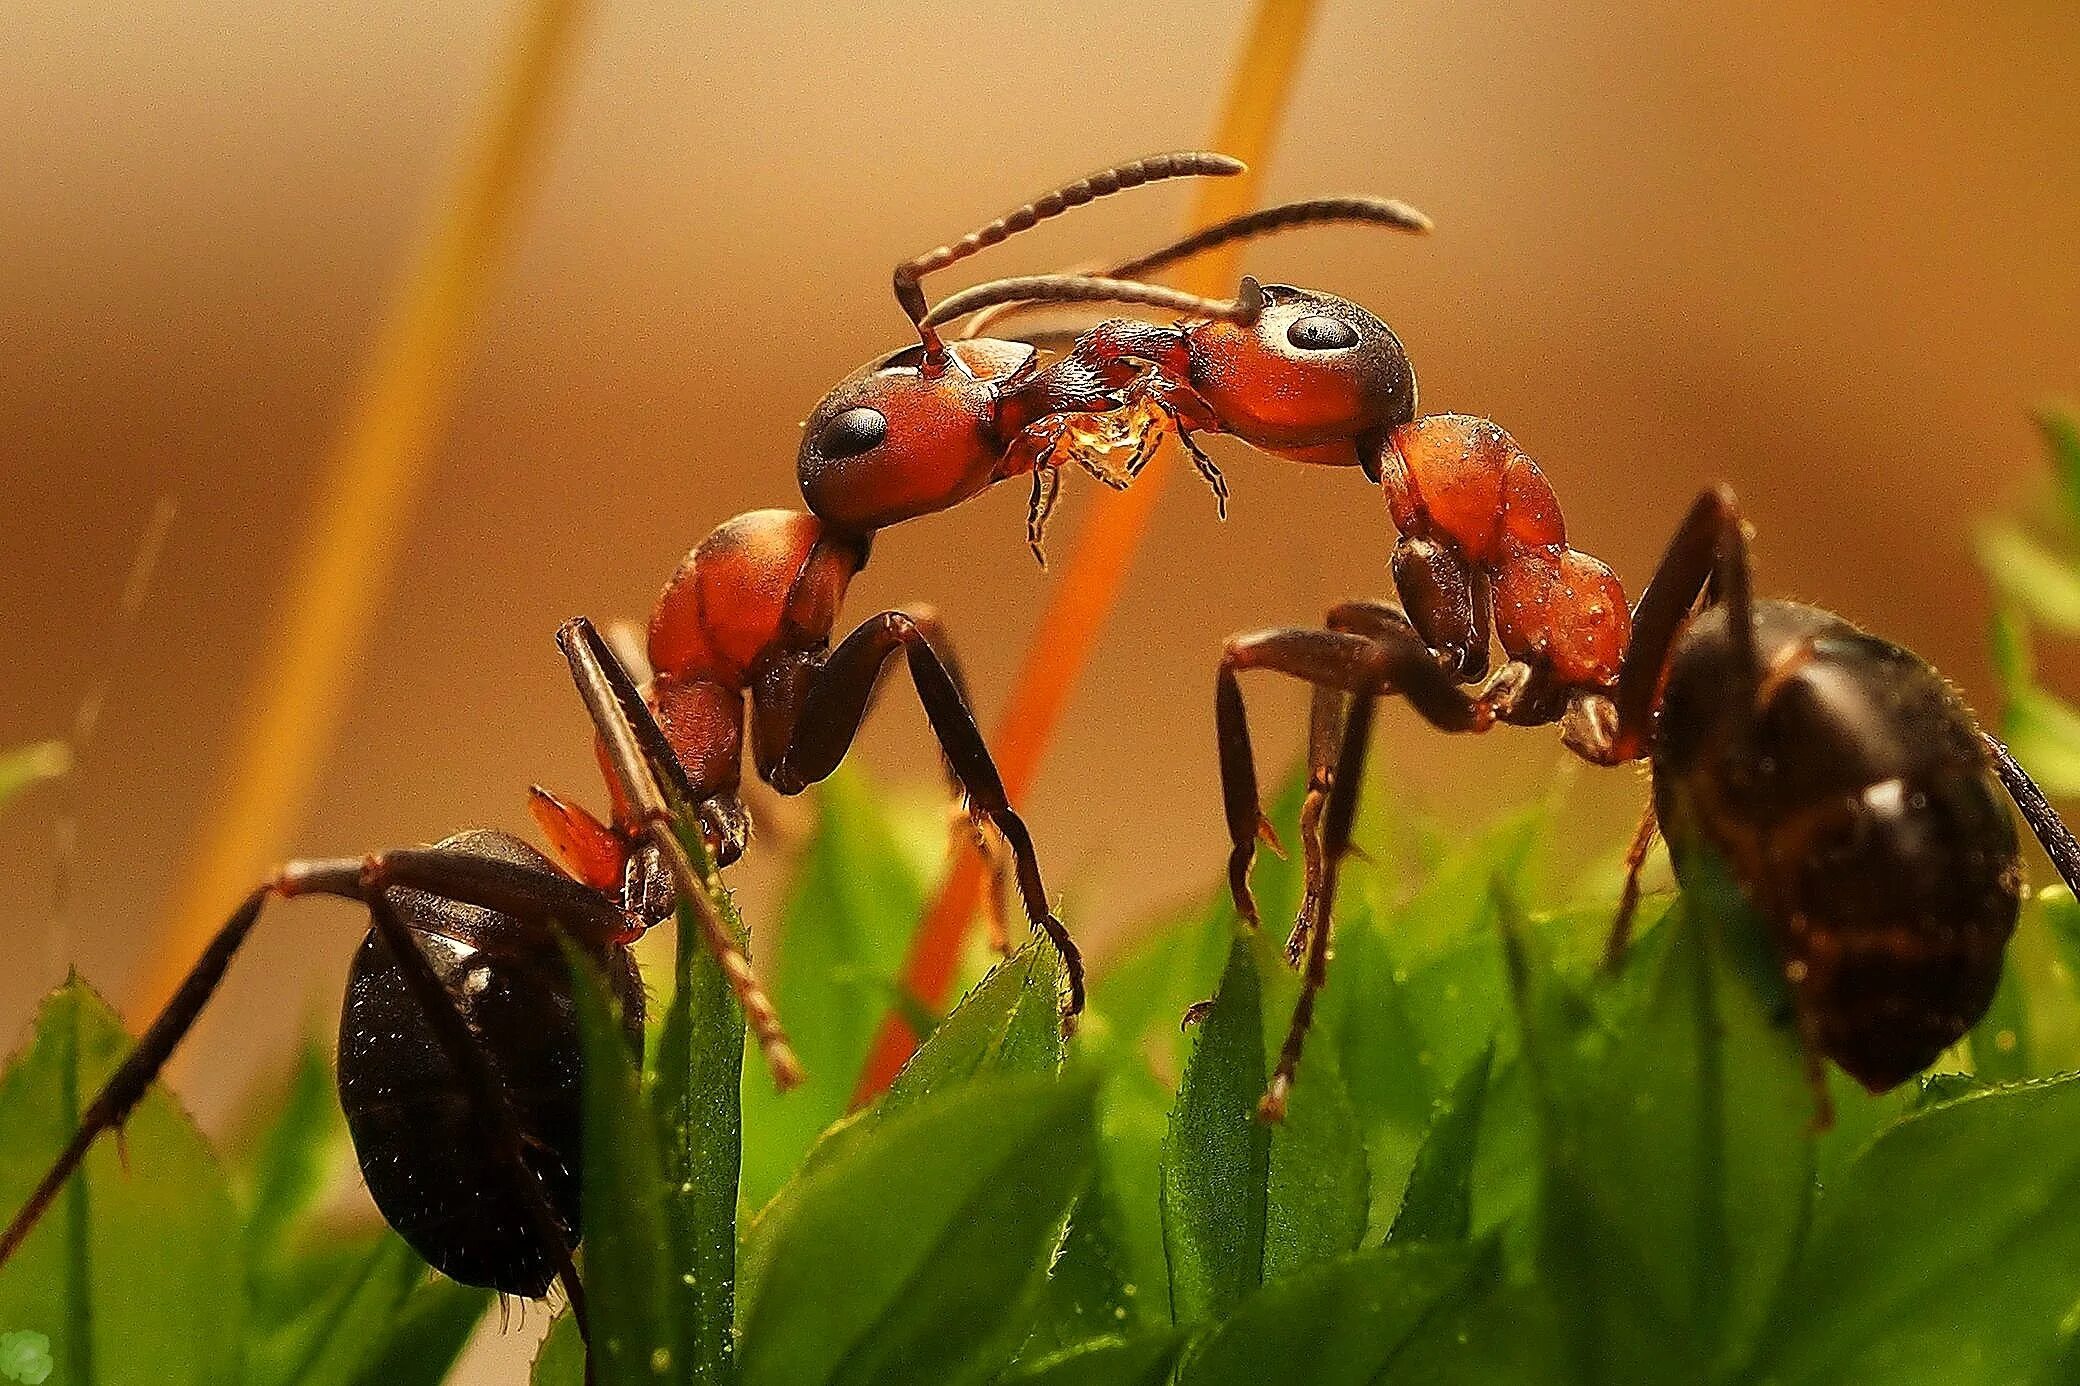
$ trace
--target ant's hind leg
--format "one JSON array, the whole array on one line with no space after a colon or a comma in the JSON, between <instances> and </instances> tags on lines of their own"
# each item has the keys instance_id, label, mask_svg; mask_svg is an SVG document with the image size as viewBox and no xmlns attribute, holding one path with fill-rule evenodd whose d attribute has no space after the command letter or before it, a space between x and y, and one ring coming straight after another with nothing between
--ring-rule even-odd
<instances>
[{"instance_id":1,"label":"ant's hind leg","mask_svg":"<svg viewBox=\"0 0 2080 1386\"><path fill-rule=\"evenodd\" d=\"M921 704L972 813L999 833L1011 855L1013 875L1030 925L1048 938L1062 958L1069 994L1064 1016L1074 1018L1084 1004L1084 968L1078 948L1049 905L1030 832L1015 810L974 717L938 647L936 620L891 610L867 619L836 647L808 683L797 708L783 710L791 726L782 752L768 771L768 780L783 794L795 793L831 774L853 742L887 662L900 651L904 655Z\"/></svg>"}]
</instances>

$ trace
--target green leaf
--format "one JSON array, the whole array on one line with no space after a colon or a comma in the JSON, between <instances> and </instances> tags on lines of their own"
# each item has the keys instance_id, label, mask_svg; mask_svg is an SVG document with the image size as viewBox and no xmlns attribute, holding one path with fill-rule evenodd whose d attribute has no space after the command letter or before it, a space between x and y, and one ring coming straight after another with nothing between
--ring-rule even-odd
<instances>
[{"instance_id":1,"label":"green leaf","mask_svg":"<svg viewBox=\"0 0 2080 1386\"><path fill-rule=\"evenodd\" d=\"M439 1276L424 1277L397 1314L381 1353L368 1361L353 1379L355 1386L438 1386L461 1356L494 1297L490 1290L462 1285Z\"/></svg>"},{"instance_id":2,"label":"green leaf","mask_svg":"<svg viewBox=\"0 0 2080 1386\"><path fill-rule=\"evenodd\" d=\"M676 924L674 990L656 1043L648 1085L660 1139L665 1218L670 1237L669 1322L677 1327L675 1350L679 1380L716 1386L735 1381L735 1284L745 1022L725 973L707 947L690 902L682 902ZM714 889L710 898L740 945L746 934L726 890ZM714 880L711 863L698 832L680 834L697 872Z\"/></svg>"},{"instance_id":3,"label":"green leaf","mask_svg":"<svg viewBox=\"0 0 2080 1386\"><path fill-rule=\"evenodd\" d=\"M67 743L57 740L49 740L18 747L0 754L0 808L33 784L68 774L72 767L71 749Z\"/></svg>"},{"instance_id":4,"label":"green leaf","mask_svg":"<svg viewBox=\"0 0 2080 1386\"><path fill-rule=\"evenodd\" d=\"M360 1379L367 1364L382 1351L412 1289L427 1274L425 1265L400 1238L386 1233L357 1263L338 1275L294 1319L253 1339L249 1344L244 1379L246 1386L348 1386ZM488 1297L478 1296L479 1310Z\"/></svg>"},{"instance_id":5,"label":"green leaf","mask_svg":"<svg viewBox=\"0 0 2080 1386\"><path fill-rule=\"evenodd\" d=\"M55 1381L117 1386L223 1382L237 1379L246 1300L237 1215L225 1178L201 1137L165 1090L154 1088L128 1120L121 1154L113 1138L100 1141L0 1276L0 1333L31 1332L46 1338ZM77 1126L79 1113L131 1048L130 1040L107 1004L75 977L44 1001L29 1046L0 1078L0 1209L19 1208Z\"/></svg>"},{"instance_id":6,"label":"green leaf","mask_svg":"<svg viewBox=\"0 0 2080 1386\"><path fill-rule=\"evenodd\" d=\"M1388 1237L1396 1242L1465 1240L1471 1228L1474 1159L1494 1054L1492 1043L1469 1067L1438 1107L1429 1133L1419 1151L1401 1207Z\"/></svg>"},{"instance_id":7,"label":"green leaf","mask_svg":"<svg viewBox=\"0 0 2080 1386\"><path fill-rule=\"evenodd\" d=\"M1249 938L1237 935L1213 1007L1201 1021L1171 1116L1161 1162L1162 1211L1173 1314L1179 1324L1222 1316L1262 1283L1272 1130L1255 1116L1266 1085L1259 980Z\"/></svg>"},{"instance_id":8,"label":"green leaf","mask_svg":"<svg viewBox=\"0 0 2080 1386\"><path fill-rule=\"evenodd\" d=\"M567 1311L558 1315L537 1351L530 1373L530 1386L585 1386L585 1347L572 1315Z\"/></svg>"},{"instance_id":9,"label":"green leaf","mask_svg":"<svg viewBox=\"0 0 2080 1386\"><path fill-rule=\"evenodd\" d=\"M2059 482L2063 506L2069 524L2080 526L2080 419L2068 405L2046 404L2034 411L2034 418L2043 437Z\"/></svg>"},{"instance_id":10,"label":"green leaf","mask_svg":"<svg viewBox=\"0 0 2080 1386\"><path fill-rule=\"evenodd\" d=\"M1091 1179L1072 1207L1063 1244L1048 1274L1038 1321L1021 1354L1022 1358L1132 1331L1141 1325L1137 1290L1126 1259L1122 1219L1100 1167L1094 1166Z\"/></svg>"},{"instance_id":11,"label":"green leaf","mask_svg":"<svg viewBox=\"0 0 2080 1386\"><path fill-rule=\"evenodd\" d=\"M1420 1057L1431 1051L1407 1005L1406 972L1397 979L1397 965L1382 928L1365 910L1339 909L1331 983L1322 995L1325 1038L1314 1043L1334 1046L1344 1086L1364 1139L1370 1199L1367 1226L1382 1228L1393 1218L1435 1104L1429 1074Z\"/></svg>"},{"instance_id":12,"label":"green leaf","mask_svg":"<svg viewBox=\"0 0 2080 1386\"><path fill-rule=\"evenodd\" d=\"M1048 942L1036 939L993 968L928 1037L895 1078L879 1106L882 1115L891 1114L927 1096L952 1090L985 1074L1052 1074L1060 1070L1066 1053L1061 1020L1062 968L1059 956Z\"/></svg>"},{"instance_id":13,"label":"green leaf","mask_svg":"<svg viewBox=\"0 0 2080 1386\"><path fill-rule=\"evenodd\" d=\"M346 1126L336 1098L331 1067L325 1049L315 1038L305 1041L285 1078L256 1103L246 1122L256 1129L232 1173L245 1215L245 1254L255 1327L280 1325L309 1305L289 1269L298 1235L325 1193L348 1148Z\"/></svg>"},{"instance_id":14,"label":"green leaf","mask_svg":"<svg viewBox=\"0 0 2080 1386\"><path fill-rule=\"evenodd\" d=\"M671 1364L678 1337L672 1319L672 1284L679 1272L671 1263L663 1175L654 1116L642 1097L640 1079L621 1016L597 963L565 938L584 1062L581 1214L583 1231L583 1270L598 1386L652 1382L660 1373L656 1363Z\"/></svg>"},{"instance_id":15,"label":"green leaf","mask_svg":"<svg viewBox=\"0 0 2080 1386\"><path fill-rule=\"evenodd\" d=\"M2044 624L2066 635L2080 634L2080 570L2039 543L2011 521L1997 520L1982 524L1974 537L1978 560L2005 600L2014 604Z\"/></svg>"},{"instance_id":16,"label":"green leaf","mask_svg":"<svg viewBox=\"0 0 2080 1386\"><path fill-rule=\"evenodd\" d=\"M1092 1171L1094 1086L1089 1080L1007 1076L979 1079L955 1092L919 1102L878 1124L842 1154L787 1186L753 1227L742 1279L747 1306L741 1359L748 1386L932 1382L939 1386L987 1379L1017 1348L1073 1202Z\"/></svg>"},{"instance_id":17,"label":"green leaf","mask_svg":"<svg viewBox=\"0 0 2080 1386\"><path fill-rule=\"evenodd\" d=\"M998 1379L997 1386L1165 1386L1185 1339L1173 1329L1162 1329L1131 1337L1115 1336L1087 1341L1016 1367Z\"/></svg>"},{"instance_id":18,"label":"green leaf","mask_svg":"<svg viewBox=\"0 0 2080 1386\"><path fill-rule=\"evenodd\" d=\"M1337 1047L1324 1032L1326 1021L1319 1015L1290 1095L1285 1120L1272 1128L1265 1210L1264 1245L1260 1280L1268 1282L1312 1263L1355 1250L1363 1238L1369 1210L1368 1172L1362 1130L1337 1064ZM1284 965L1268 936L1260 936L1254 949L1262 990L1277 998L1277 1004L1265 1007L1265 1053L1275 1055L1283 1044L1299 982Z\"/></svg>"},{"instance_id":19,"label":"green leaf","mask_svg":"<svg viewBox=\"0 0 2080 1386\"><path fill-rule=\"evenodd\" d=\"M2080 796L2080 711L2037 685L2026 623L2013 610L1997 609L1989 629L1992 660L2002 693L2000 732L2012 752L2047 792L2055 797Z\"/></svg>"},{"instance_id":20,"label":"green leaf","mask_svg":"<svg viewBox=\"0 0 2080 1386\"><path fill-rule=\"evenodd\" d=\"M2020 967L2012 964L2004 968L1989 1008L1971 1032L1971 1050L1975 1074L1987 1083L2003 1083L2035 1075L2031 1026L2023 993Z\"/></svg>"},{"instance_id":21,"label":"green leaf","mask_svg":"<svg viewBox=\"0 0 2080 1386\"><path fill-rule=\"evenodd\" d=\"M1918 1112L1886 1131L1819 1201L1810 1238L1779 1302L1758 1370L1784 1386L1802 1383L1973 1386L2040 1379L2073 1339L2076 1263L2080 1263L2080 1077L1988 1089Z\"/></svg>"},{"instance_id":22,"label":"green leaf","mask_svg":"<svg viewBox=\"0 0 2080 1386\"><path fill-rule=\"evenodd\" d=\"M1618 1015L1590 1013L1536 963L1523 962L1524 1047L1539 1103L1546 1168L1539 1260L1542 1277L1559 1297L1582 1375L1597 1381L1701 1380L1742 1360L1799 1243L1812 1191L1811 1104L1795 1039L1777 1017L1785 1000L1763 930L1732 886L1700 859L1692 878L1713 875L1713 883L1689 891L1643 997Z\"/></svg>"},{"instance_id":23,"label":"green leaf","mask_svg":"<svg viewBox=\"0 0 2080 1386\"><path fill-rule=\"evenodd\" d=\"M928 1097L950 1093L982 1076L1057 1073L1066 1053L1060 1010L1061 963L1051 946L1036 940L991 970L933 1030L877 1102L830 1127L804 1161L803 1174L817 1170L852 1148L885 1119Z\"/></svg>"},{"instance_id":24,"label":"green leaf","mask_svg":"<svg viewBox=\"0 0 2080 1386\"><path fill-rule=\"evenodd\" d=\"M1100 1090L1097 1177L1109 1193L1112 1209L1118 1218L1119 1246L1127 1276L1121 1294L1140 1305L1139 1315L1150 1324L1172 1321L1167 1256L1162 1227L1161 1152L1167 1129L1171 1093L1139 1064L1114 1064Z\"/></svg>"},{"instance_id":25,"label":"green leaf","mask_svg":"<svg viewBox=\"0 0 2080 1386\"><path fill-rule=\"evenodd\" d=\"M1312 1386L1360 1386L1384 1379L1399 1352L1439 1308L1482 1292L1493 1278L1496 1260L1491 1249L1415 1245L1355 1253L1309 1268L1260 1290L1188 1351L1178 1376L1179 1386L1262 1386L1269 1382L1305 1382Z\"/></svg>"},{"instance_id":26,"label":"green leaf","mask_svg":"<svg viewBox=\"0 0 2080 1386\"><path fill-rule=\"evenodd\" d=\"M925 887L856 772L842 769L818 788L819 823L785 904L776 948L760 957L772 997L807 1073L802 1086L778 1095L757 1059L744 1064L742 1197L746 1207L760 1208L798 1168L824 1129L845 1115L872 1039L895 991L907 941L925 905ZM760 936L753 944L763 950L769 941Z\"/></svg>"}]
</instances>

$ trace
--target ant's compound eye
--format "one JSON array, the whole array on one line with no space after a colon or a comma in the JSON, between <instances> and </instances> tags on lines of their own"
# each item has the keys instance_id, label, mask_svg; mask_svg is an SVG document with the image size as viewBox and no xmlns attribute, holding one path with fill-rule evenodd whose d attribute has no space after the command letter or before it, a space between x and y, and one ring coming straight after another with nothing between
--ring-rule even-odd
<instances>
[{"instance_id":1,"label":"ant's compound eye","mask_svg":"<svg viewBox=\"0 0 2080 1386\"><path fill-rule=\"evenodd\" d=\"M1359 334L1355 327L1340 319L1318 315L1299 317L1291 323L1287 331L1287 340L1293 347L1306 351L1323 351L1347 349L1358 344Z\"/></svg>"},{"instance_id":2,"label":"ant's compound eye","mask_svg":"<svg viewBox=\"0 0 2080 1386\"><path fill-rule=\"evenodd\" d=\"M873 408L862 406L843 411L825 425L817 439L817 452L827 460L844 460L866 453L886 439L888 428L885 416Z\"/></svg>"}]
</instances>

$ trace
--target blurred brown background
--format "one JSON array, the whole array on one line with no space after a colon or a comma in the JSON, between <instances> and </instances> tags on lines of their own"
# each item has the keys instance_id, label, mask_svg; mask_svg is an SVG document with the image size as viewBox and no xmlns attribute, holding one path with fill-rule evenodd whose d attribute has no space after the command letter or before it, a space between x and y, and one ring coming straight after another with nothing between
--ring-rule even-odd
<instances>
[{"instance_id":1,"label":"blurred brown background","mask_svg":"<svg viewBox=\"0 0 2080 1386\"><path fill-rule=\"evenodd\" d=\"M1964 547L1973 516L2028 493L2040 456L2022 406L2080 381L2080 10L2068 4L1650 6L1325 3L1265 195L1364 190L1407 196L1439 223L1428 242L1336 230L1265 245L1251 268L1356 297L1397 326L1421 372L1425 405L1493 415L1539 457L1565 498L1575 540L1637 583L1700 483L1731 480L1759 528L1766 586L1825 603L1924 651L1984 702L1983 594ZM526 781L590 788L586 736L548 634L570 613L641 615L681 551L738 510L794 503L795 424L841 373L904 337L885 283L891 262L1105 160L1203 142L1247 5L658 5L600 4L372 654L300 849L327 853L429 838L468 822L519 826ZM214 1L109 7L17 0L0 14L0 453L6 460L0 593L11 653L0 745L58 732L105 657L123 567L157 495L181 502L162 573L81 782L42 790L0 819L0 1028L11 1033L70 957L120 996L175 879L387 283L507 31L508 5ZM1386 590L1384 507L1354 474L1303 471L1216 445L1238 497L1225 527L1197 485L1178 478L1028 809L1047 864L1096 939L1215 874L1221 846L1207 691L1220 636ZM943 608L990 721L1048 589L1022 546L1023 487L884 534L849 609L928 599ZM205 1117L302 1022L335 1006L351 925L316 906L261 935L202 1037L189 1085ZM1518 800L1549 779L1558 747L1537 733L1456 745L1391 718L1381 759L1411 797L1456 823ZM1039 268L1141 248L1172 231L1183 199L1160 189L1088 211L993 254L977 271ZM886 700L863 749L880 778L915 782L932 769L922 721L907 694ZM68 795L82 811L81 883L68 939L50 926L51 822ZM1575 792L1597 832L1619 834L1636 786L1612 775ZM1300 700L1260 692L1266 760L1298 747ZM1065 557L1092 491L1077 478L1053 550Z\"/></svg>"}]
</instances>

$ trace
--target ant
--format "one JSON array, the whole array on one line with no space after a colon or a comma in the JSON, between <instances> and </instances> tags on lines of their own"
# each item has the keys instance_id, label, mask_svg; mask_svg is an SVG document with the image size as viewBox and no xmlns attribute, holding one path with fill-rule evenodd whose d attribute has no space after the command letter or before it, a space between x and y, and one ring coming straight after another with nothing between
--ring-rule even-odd
<instances>
[{"instance_id":1,"label":"ant","mask_svg":"<svg viewBox=\"0 0 2080 1386\"><path fill-rule=\"evenodd\" d=\"M977 725L944 629L929 611L882 611L833 644L841 601L880 529L958 505L998 481L1030 471L1035 474L1034 546L1046 519L1037 497L1052 490L1055 463L1029 425L1091 398L1080 377L1073 393L1027 342L978 338L944 341L933 325L921 278L1044 220L1109 195L1168 178L1234 175L1244 165L1223 155L1188 152L1153 156L1099 171L1037 198L960 239L895 267L895 295L919 331L919 344L878 358L833 389L810 415L798 458L798 478L810 511L758 510L723 523L684 559L653 607L648 633L649 697L671 752L669 774L699 818L717 864L731 865L746 847L751 825L738 794L746 735L760 776L781 795L795 795L832 774L854 739L889 661L902 654L957 791L978 831L991 830L1005 843L1025 915L1062 955L1067 983L1064 1020L1074 1020L1084 1003L1084 969L1075 943L1050 908L1030 832L1015 811ZM614 803L609 823L537 786L530 807L570 874L601 891L621 889L633 868L635 839L626 803ZM1220 317L1255 311L1158 286L1072 278L1063 294L1106 296ZM746 1010L783 1087L800 1078L776 1019ZM733 947L732 977L750 975Z\"/></svg>"},{"instance_id":2,"label":"ant","mask_svg":"<svg viewBox=\"0 0 2080 1386\"><path fill-rule=\"evenodd\" d=\"M291 861L275 870L231 913L160 1013L82 1114L77 1130L0 1237L0 1265L12 1257L103 1133L118 1131L197 1020L270 900L328 895L361 903L371 922L351 965L339 1030L337 1088L364 1180L384 1219L436 1270L460 1282L536 1299L559 1280L582 1332L588 1328L586 1300L572 1260L580 1235L582 1057L570 973L560 943L566 938L600 967L619 1006L630 1050L642 1049L644 990L629 945L673 913L675 897L689 902L711 946L728 932L673 827L673 801L653 767L668 764L670 751L635 686L589 623L580 617L557 634L599 736L603 760L645 843L645 873L632 873L626 887L606 891L571 877L526 843L500 831L471 829L433 845L348 858Z\"/></svg>"},{"instance_id":3,"label":"ant","mask_svg":"<svg viewBox=\"0 0 2080 1386\"><path fill-rule=\"evenodd\" d=\"M1318 199L1245 214L1099 275L1065 273L1002 279L963 290L932 308L922 290L922 279L1076 206L1162 177L1234 175L1245 166L1226 155L1188 152L1158 155L1101 171L1047 193L964 236L896 266L893 290L920 341L862 366L825 396L806 422L797 467L802 494L817 517L846 532L863 533L948 507L1006 479L1031 474L1028 542L1044 568L1043 536L1058 494L1060 465L1070 460L1115 490L1130 484L1165 435L1179 438L1224 514L1228 492L1220 470L1192 440L1193 431L1222 429L1288 455L1328 461L1322 421L1296 422L1295 410L1321 413L1332 406L1327 396L1290 394L1300 376L1287 357L1332 348L1345 312L1368 318L1367 340L1391 342L1391 350L1344 354L1346 392L1362 393L1365 417L1342 424L1346 431L1369 432L1385 426L1414 387L1398 342L1377 320L1343 301L1245 278L1233 300L1208 299L1137 278L1216 245L1305 225L1358 221L1416 233L1430 229L1428 218L1400 201L1366 198ZM1171 329L1130 322L1105 323L1044 364L1034 340L969 336L946 340L941 326L986 309L1071 301L1121 303L1191 314ZM1124 448L1133 454L1124 468L1108 467L1103 456Z\"/></svg>"},{"instance_id":4,"label":"ant","mask_svg":"<svg viewBox=\"0 0 2080 1386\"><path fill-rule=\"evenodd\" d=\"M1329 956L1329 917L1376 698L1394 692L1446 731L1561 722L1564 745L1595 765L1649 761L1656 792L1627 855L1628 878L1607 954L1614 967L1625 949L1644 858L1665 823L1680 876L1707 850L1728 862L1772 932L1785 967L1822 1125L1831 1120L1819 1062L1829 1057L1874 1092L1919 1072L1986 1012L2024 888L2012 822L1998 800L2005 789L2069 887L2080 884L2080 847L2023 770L1918 657L1813 607L1750 599L1746 541L1731 492L1710 490L1694 505L1636 609L1607 565L1571 547L1557 496L1533 459L1495 422L1457 413L1417 418L1415 373L1396 334L1369 310L1331 294L1244 279L1234 301L1164 325L1122 318L1087 329L1040 376L1052 411L1028 422L1020 447L1130 448L1129 481L1164 437L1175 437L1223 498L1226 490L1192 435L1223 432L1290 461L1355 466L1382 489L1398 535L1390 565L1400 605L1353 601L1330 611L1326 630L1273 629L1229 640L1215 680L1231 896L1247 924L1259 922L1248 879L1258 840L1277 842L1261 811L1238 673L1271 668L1315 685L1302 822L1308 886L1287 953L1305 980L1261 1114L1282 1117ZM977 311L1105 299L1162 306L1135 278L1220 244L1323 221L1363 221L1421 231L1429 222L1397 202L1333 197L1243 214L1098 275L1043 275L977 286L914 316L930 353L938 326ZM1032 539L1051 499L1036 471ZM1506 657L1491 674L1491 645Z\"/></svg>"},{"instance_id":5,"label":"ant","mask_svg":"<svg viewBox=\"0 0 2080 1386\"><path fill-rule=\"evenodd\" d=\"M1437 646L1404 611L1382 602L1348 602L1331 610L1324 629L1273 629L1229 640L1215 684L1218 736L1236 908L1253 921L1247 871L1262 819L1238 672L1273 669L1313 685L1305 839L1307 891L1288 954L1304 967L1303 987L1260 1115L1281 1118L1328 965L1337 864L1347 854L1375 701L1396 694L1443 731L1482 732L1498 722L1561 724L1564 745L1597 766L1647 761L1654 792L1627 855L1627 880L1605 954L1609 970L1622 962L1639 893L1639 874L1656 832L1665 830L1679 881L1689 883L1708 858L1723 863L1766 928L1782 967L1816 1105L1816 1130L1833 1122L1821 1061L1831 1059L1873 1094L1886 1091L1926 1068L1989 1009L2025 888L2010 798L2067 886L2080 891L2080 845L2006 747L1983 731L1937 670L1910 652L1811 605L1753 598L1746 533L1730 490L1706 490L1688 512L1629 620L1608 671L1573 672L1549 656L1517 657L1475 691L1466 687L1466 646Z\"/></svg>"}]
</instances>

